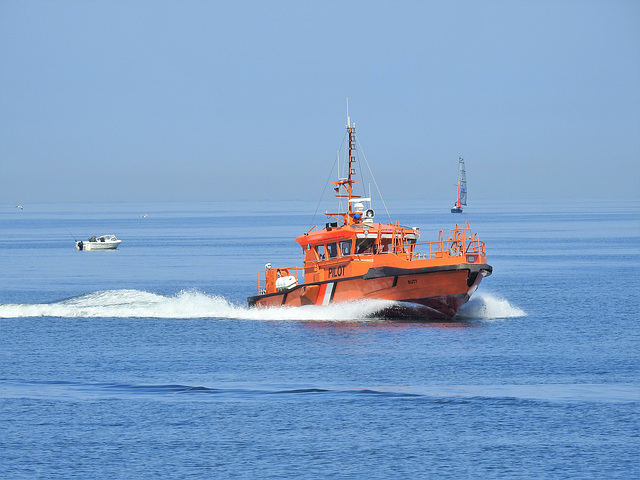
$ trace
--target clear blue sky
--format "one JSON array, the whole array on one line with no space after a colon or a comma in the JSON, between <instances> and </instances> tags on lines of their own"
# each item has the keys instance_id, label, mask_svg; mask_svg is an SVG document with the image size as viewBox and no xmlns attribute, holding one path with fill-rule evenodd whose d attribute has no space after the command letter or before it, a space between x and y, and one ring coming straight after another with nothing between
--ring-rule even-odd
<instances>
[{"instance_id":1,"label":"clear blue sky","mask_svg":"<svg viewBox=\"0 0 640 480\"><path fill-rule=\"evenodd\" d=\"M635 0L439 1L334 1L56 0L1 0L0 5L0 203L11 204L45 201L115 200L134 201L319 198L344 134L347 96L360 141L386 199L424 199L452 205L458 155L465 157L471 199L510 201L518 197L639 199L640 179L640 2Z\"/></svg>"}]
</instances>

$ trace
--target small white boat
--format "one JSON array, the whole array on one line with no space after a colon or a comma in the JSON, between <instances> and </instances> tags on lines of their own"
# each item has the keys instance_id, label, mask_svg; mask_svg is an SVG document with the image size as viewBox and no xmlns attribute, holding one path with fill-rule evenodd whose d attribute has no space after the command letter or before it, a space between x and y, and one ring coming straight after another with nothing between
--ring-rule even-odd
<instances>
[{"instance_id":1,"label":"small white boat","mask_svg":"<svg viewBox=\"0 0 640 480\"><path fill-rule=\"evenodd\" d=\"M91 237L86 241L76 241L76 248L79 250L107 250L116 249L122 241L117 239L115 235L104 235L97 237Z\"/></svg>"}]
</instances>

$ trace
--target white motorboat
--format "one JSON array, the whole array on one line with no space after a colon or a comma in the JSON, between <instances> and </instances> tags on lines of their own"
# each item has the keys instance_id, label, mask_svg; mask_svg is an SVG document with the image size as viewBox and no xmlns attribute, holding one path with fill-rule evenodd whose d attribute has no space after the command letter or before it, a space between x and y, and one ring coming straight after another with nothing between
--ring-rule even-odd
<instances>
[{"instance_id":1,"label":"white motorboat","mask_svg":"<svg viewBox=\"0 0 640 480\"><path fill-rule=\"evenodd\" d=\"M76 241L76 248L79 250L107 250L116 249L122 241L117 239L115 235L103 235L98 237L94 236L85 241Z\"/></svg>"}]
</instances>

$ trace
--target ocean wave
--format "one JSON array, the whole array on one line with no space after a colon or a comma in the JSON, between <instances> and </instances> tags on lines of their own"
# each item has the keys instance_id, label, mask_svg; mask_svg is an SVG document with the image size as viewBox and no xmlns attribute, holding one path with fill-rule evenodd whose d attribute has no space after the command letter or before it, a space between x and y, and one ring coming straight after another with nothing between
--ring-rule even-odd
<instances>
[{"instance_id":1,"label":"ocean wave","mask_svg":"<svg viewBox=\"0 0 640 480\"><path fill-rule=\"evenodd\" d=\"M512 403L525 401L565 402L634 403L640 401L636 385L623 383L591 384L442 384L409 386L391 385L362 386L346 385L316 385L312 384L290 385L256 384L228 384L208 385L105 383L91 383L67 381L28 381L12 379L1 381L0 398L63 398L67 399L151 397L169 399L183 397L206 399L218 397L235 398L246 398L262 396L290 396L307 397L330 396L340 398L367 397L410 398L425 398L441 402L454 401L493 401Z\"/></svg>"}]
</instances>

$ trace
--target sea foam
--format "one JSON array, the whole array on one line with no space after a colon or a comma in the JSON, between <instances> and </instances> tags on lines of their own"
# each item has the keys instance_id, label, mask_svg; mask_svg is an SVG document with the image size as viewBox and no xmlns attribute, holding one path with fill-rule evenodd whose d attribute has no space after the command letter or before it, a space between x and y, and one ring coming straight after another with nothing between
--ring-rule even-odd
<instances>
[{"instance_id":1,"label":"sea foam","mask_svg":"<svg viewBox=\"0 0 640 480\"><path fill-rule=\"evenodd\" d=\"M45 317L84 318L218 318L271 321L294 320L355 321L375 320L378 313L391 306L394 302L383 300L364 300L325 306L312 306L258 309L236 304L221 296L193 290L182 291L174 295L166 296L140 290L122 289L95 292L51 303L39 304L10 304L0 305L0 318ZM485 293L475 297L461 309L459 316L463 319L489 319L515 317L526 315L523 311L510 305L508 301Z\"/></svg>"},{"instance_id":2,"label":"sea foam","mask_svg":"<svg viewBox=\"0 0 640 480\"><path fill-rule=\"evenodd\" d=\"M458 312L457 317L465 319L471 319L475 318L488 320L493 319L499 319L521 317L527 316L525 311L517 307L512 305L509 301L494 294L485 292L476 292L469 302L463 305Z\"/></svg>"}]
</instances>

